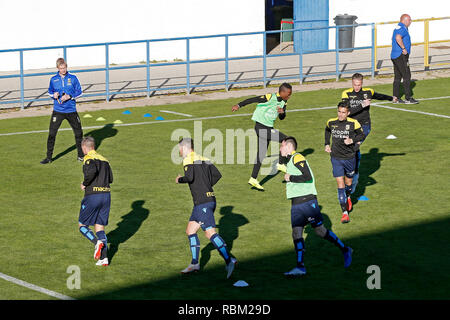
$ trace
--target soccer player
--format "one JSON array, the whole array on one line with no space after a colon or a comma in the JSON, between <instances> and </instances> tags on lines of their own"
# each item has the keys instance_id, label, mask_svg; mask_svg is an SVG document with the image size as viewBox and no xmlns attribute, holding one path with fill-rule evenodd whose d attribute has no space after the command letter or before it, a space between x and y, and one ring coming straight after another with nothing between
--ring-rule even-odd
<instances>
[{"instance_id":1,"label":"soccer player","mask_svg":"<svg viewBox=\"0 0 450 320\"><path fill-rule=\"evenodd\" d=\"M282 142L280 148L281 155L288 157L287 172L284 177L286 184L286 190L287 198L291 200L291 216L292 234L297 260L297 266L290 271L285 273L286 276L300 276L306 274L306 270L304 264L304 257L305 245L303 237L303 229L310 223L316 234L322 238L331 242L340 249L344 257L344 268L349 267L352 261L352 248L345 246L341 240L330 230L326 229L323 224L323 218L317 200L317 192L315 186L315 179L308 162L300 153L296 152L297 142L294 137L287 137Z\"/></svg>"},{"instance_id":2,"label":"soccer player","mask_svg":"<svg viewBox=\"0 0 450 320\"><path fill-rule=\"evenodd\" d=\"M196 232L201 228L205 233L205 235L211 242L225 261L228 279L231 275L237 262L235 258L231 257L225 242L215 229L215 224L214 213L216 206L216 198L212 187L220 180L221 174L217 168L207 159L194 152L194 146L192 138L182 138L179 143L179 154L183 158L184 176L178 175L175 180L176 183L188 183L193 198L194 206L186 231L192 255L192 260L188 267L180 272L184 274L195 272L200 270L199 258L200 248L200 242Z\"/></svg>"},{"instance_id":3,"label":"soccer player","mask_svg":"<svg viewBox=\"0 0 450 320\"><path fill-rule=\"evenodd\" d=\"M286 110L287 102L292 93L292 86L287 83L281 84L277 93L260 96L247 99L237 104L232 107L232 113L247 105L253 103L258 103L251 119L255 122L255 129L258 139L257 156L251 176L248 182L250 185L260 190L265 190L258 181L257 178L263 159L265 158L269 142L274 141L280 142L287 136L279 131L274 129L274 123L277 117L282 121L286 116ZM286 172L286 159L280 156L277 168L279 171Z\"/></svg>"},{"instance_id":4,"label":"soccer player","mask_svg":"<svg viewBox=\"0 0 450 320\"><path fill-rule=\"evenodd\" d=\"M83 133L80 119L76 109L76 98L80 97L82 93L81 85L77 77L67 71L67 64L63 58L58 58L56 64L58 69L58 73L50 79L48 93L54 100L54 105L49 128L49 133L47 143L47 156L39 163L44 164L51 163L56 136L59 128L63 120L66 119L69 123L75 135L75 139L78 155L78 161L83 161L83 152L81 146L81 142L83 135Z\"/></svg>"},{"instance_id":5,"label":"soccer player","mask_svg":"<svg viewBox=\"0 0 450 320\"><path fill-rule=\"evenodd\" d=\"M341 222L346 223L350 222L348 213L351 209L352 204L350 196L352 185L352 179L355 172L356 165L356 161L355 157L356 153L355 149L359 146L356 144L364 139L364 134L360 124L357 120L348 117L350 113L350 109L348 101L341 101L338 105L338 117L328 120L325 130L325 151L331 154L331 160L333 171L333 175L336 179L338 188L338 198L343 213ZM330 148L330 138L332 138L332 144Z\"/></svg>"},{"instance_id":6,"label":"soccer player","mask_svg":"<svg viewBox=\"0 0 450 320\"><path fill-rule=\"evenodd\" d=\"M361 144L368 136L371 130L370 107L371 99L392 101L396 102L398 98L378 93L370 88L363 88L363 75L359 73L355 73L352 77L352 88L346 90L342 92L342 101L348 101L350 106L350 117L357 120L360 124L364 133L364 139L358 144ZM355 173L352 184L352 194L355 192L359 177L359 168L361 156L359 147L356 154L356 162Z\"/></svg>"},{"instance_id":7,"label":"soccer player","mask_svg":"<svg viewBox=\"0 0 450 320\"><path fill-rule=\"evenodd\" d=\"M95 139L89 136L83 139L81 144L83 153L85 154L83 161L83 166L84 180L81 184L81 189L85 191L85 195L81 203L81 207L79 217L79 232L95 245L94 255L94 259L98 260L96 265L101 266L108 266L107 247L107 238L105 232L105 227L108 223L111 199L110 194L110 185L113 181L113 174L108 160L95 151ZM94 226L95 235L88 226Z\"/></svg>"}]
</instances>

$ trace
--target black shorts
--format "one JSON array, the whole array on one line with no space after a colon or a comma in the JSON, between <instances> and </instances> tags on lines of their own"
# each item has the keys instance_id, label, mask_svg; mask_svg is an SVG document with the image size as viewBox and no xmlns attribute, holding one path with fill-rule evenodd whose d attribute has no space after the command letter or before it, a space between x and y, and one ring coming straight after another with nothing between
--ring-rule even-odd
<instances>
[{"instance_id":1,"label":"black shorts","mask_svg":"<svg viewBox=\"0 0 450 320\"><path fill-rule=\"evenodd\" d=\"M323 217L320 211L319 205L318 204L317 199L314 199L303 203L297 204L292 205L291 210L291 222L292 228L297 227L304 227L310 223L313 228L315 228L323 224Z\"/></svg>"}]
</instances>

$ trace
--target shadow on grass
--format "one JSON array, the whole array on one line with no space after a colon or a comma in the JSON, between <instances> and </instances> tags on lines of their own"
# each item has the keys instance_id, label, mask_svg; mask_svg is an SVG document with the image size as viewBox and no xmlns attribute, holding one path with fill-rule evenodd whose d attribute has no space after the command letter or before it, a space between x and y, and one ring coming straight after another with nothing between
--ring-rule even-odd
<instances>
[{"instance_id":1,"label":"shadow on grass","mask_svg":"<svg viewBox=\"0 0 450 320\"><path fill-rule=\"evenodd\" d=\"M99 129L93 130L83 135L86 136L90 136L94 138L96 146L96 150L98 150L103 140L108 138L113 137L117 134L118 130L114 128L114 124L110 123L111 124L106 124L104 127ZM72 146L61 152L54 157L53 157L52 161L54 161L58 159L75 150L76 150L76 144L72 145Z\"/></svg>"},{"instance_id":2,"label":"shadow on grass","mask_svg":"<svg viewBox=\"0 0 450 320\"><path fill-rule=\"evenodd\" d=\"M195 274L184 276L174 273L171 277L147 282L143 278L141 284L117 289L96 295L80 297L84 299L269 299L307 300L314 299L450 299L450 256L446 253L445 244L450 243L450 218L409 225L405 220L405 226L347 238L342 233L343 228L350 228L354 222L334 230L344 243L354 249L353 262L349 269L344 269L342 254L335 246L315 235L311 228L306 228L306 240L305 263L308 274L302 278L290 279L284 277L282 273L295 266L295 256L293 248L269 254L270 247L258 246L258 239L249 239L247 243L254 248L256 257L248 258L239 255L239 262L231 279L227 280L222 260L221 263ZM368 278L372 275L367 273L367 268L372 265L380 266L381 273L381 290L368 290L367 285ZM239 288L233 287L233 283L238 280L244 280L249 283L249 287ZM287 244L291 242L291 234L287 233L278 237ZM326 227L330 227L330 222L324 213ZM392 214L389 210L378 212L383 215ZM276 232L276 217L274 229L264 232ZM160 267L153 263L152 268ZM261 231L261 238L266 235Z\"/></svg>"},{"instance_id":3,"label":"shadow on grass","mask_svg":"<svg viewBox=\"0 0 450 320\"><path fill-rule=\"evenodd\" d=\"M231 255L233 256L232 251L233 246L233 242L239 237L239 227L249 223L248 219L244 216L240 214L233 212L233 206L223 206L219 211L222 216L216 226L220 235L224 240ZM215 251L215 247L210 243L201 250L200 265L202 270L209 261L211 256L211 252Z\"/></svg>"},{"instance_id":4,"label":"shadow on grass","mask_svg":"<svg viewBox=\"0 0 450 320\"><path fill-rule=\"evenodd\" d=\"M132 210L128 213L122 216L122 220L117 224L117 228L109 232L107 236L109 244L108 254L110 264L113 258L119 249L119 245L126 242L128 240L137 232L144 221L149 217L150 211L143 207L145 200L138 200L133 202L131 206Z\"/></svg>"},{"instance_id":5,"label":"shadow on grass","mask_svg":"<svg viewBox=\"0 0 450 320\"><path fill-rule=\"evenodd\" d=\"M378 148L372 148L369 152L361 155L361 160L359 170L359 175L358 184L352 198L354 198L353 203L356 204L359 197L365 194L367 187L375 184L378 182L371 176L380 169L382 160L386 157L393 156L402 156L406 153L380 153Z\"/></svg>"}]
</instances>

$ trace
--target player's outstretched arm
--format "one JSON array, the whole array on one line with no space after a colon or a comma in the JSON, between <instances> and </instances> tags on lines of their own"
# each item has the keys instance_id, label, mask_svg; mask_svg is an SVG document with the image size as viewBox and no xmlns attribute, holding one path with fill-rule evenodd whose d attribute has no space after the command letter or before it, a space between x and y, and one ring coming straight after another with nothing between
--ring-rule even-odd
<instances>
[{"instance_id":1,"label":"player's outstretched arm","mask_svg":"<svg viewBox=\"0 0 450 320\"><path fill-rule=\"evenodd\" d=\"M267 95L263 95L265 96L260 96L254 97L244 100L237 104L232 107L232 112L234 112L243 107L249 104L256 103L263 103L268 101Z\"/></svg>"},{"instance_id":2,"label":"player's outstretched arm","mask_svg":"<svg viewBox=\"0 0 450 320\"><path fill-rule=\"evenodd\" d=\"M372 98L378 100L382 100L393 101L393 97L391 96L380 93L374 92Z\"/></svg>"}]
</instances>

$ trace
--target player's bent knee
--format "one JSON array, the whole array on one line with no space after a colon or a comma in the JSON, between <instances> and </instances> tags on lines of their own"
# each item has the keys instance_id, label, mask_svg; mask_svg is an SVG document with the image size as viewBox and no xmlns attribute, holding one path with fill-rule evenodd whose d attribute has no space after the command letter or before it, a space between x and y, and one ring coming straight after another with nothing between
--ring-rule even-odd
<instances>
[{"instance_id":1,"label":"player's bent knee","mask_svg":"<svg viewBox=\"0 0 450 320\"><path fill-rule=\"evenodd\" d=\"M317 235L322 238L324 238L327 232L327 229L322 225L319 226L314 229L314 230Z\"/></svg>"},{"instance_id":2,"label":"player's bent knee","mask_svg":"<svg viewBox=\"0 0 450 320\"><path fill-rule=\"evenodd\" d=\"M216 234L215 228L211 228L206 230L205 231L205 236L209 239L215 234Z\"/></svg>"}]
</instances>

